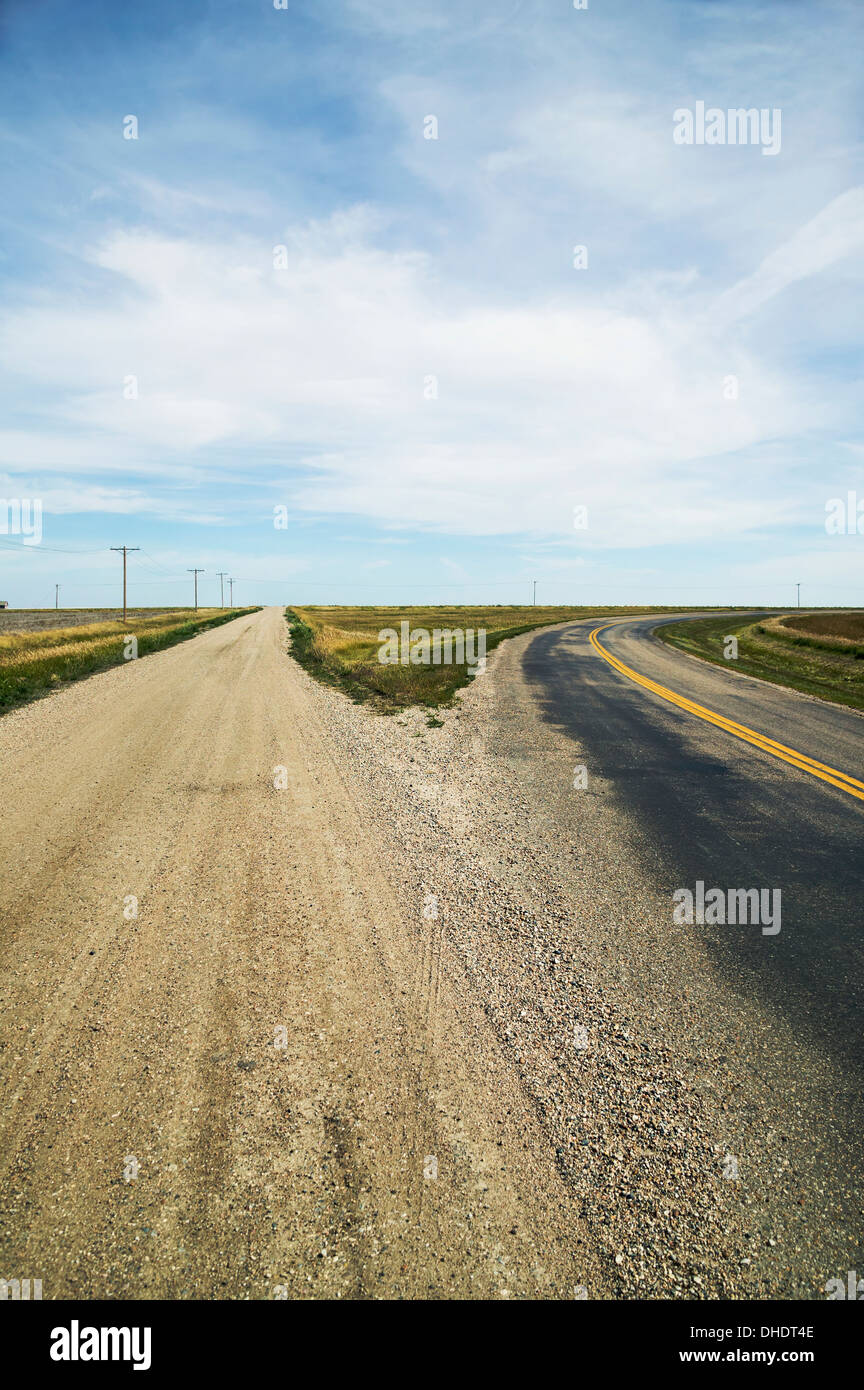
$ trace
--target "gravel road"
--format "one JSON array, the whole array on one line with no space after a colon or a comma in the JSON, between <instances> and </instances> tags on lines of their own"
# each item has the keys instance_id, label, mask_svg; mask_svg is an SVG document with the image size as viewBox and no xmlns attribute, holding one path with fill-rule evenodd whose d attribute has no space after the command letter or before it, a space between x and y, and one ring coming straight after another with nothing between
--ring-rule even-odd
<instances>
[{"instance_id":1,"label":"gravel road","mask_svg":"<svg viewBox=\"0 0 864 1390\"><path fill-rule=\"evenodd\" d=\"M315 682L286 656L282 610L268 608L174 648L92 678L0 719L0 755L7 770L2 888L4 998L0 1015L4 1086L0 1154L1 1254L5 1277L43 1278L44 1296L216 1298L662 1298L818 1296L829 1270L805 1248L817 1196L777 1143L767 1145L772 1173L755 1180L751 1138L783 1119L785 1103L734 1042L741 1027L766 1054L787 1044L761 1008L719 981L697 931L670 944L668 903L653 847L619 797L572 787L580 744L542 714L530 672L531 633L503 644L435 729L420 710L382 718ZM791 1218L783 1224L764 1195L772 1179Z\"/></svg>"},{"instance_id":2,"label":"gravel road","mask_svg":"<svg viewBox=\"0 0 864 1390\"><path fill-rule=\"evenodd\" d=\"M0 720L0 757L5 768L1 1019L3 1082L0 1202L4 1277L42 1278L44 1297L573 1297L578 1287L601 1288L601 1269L541 1121L483 1009L468 1012L449 984L445 917L423 917L423 901L404 894L407 870L369 816L370 785L337 728L342 718L374 757L376 737L406 734L314 684L286 655L282 611L271 608L57 693Z\"/></svg>"}]
</instances>

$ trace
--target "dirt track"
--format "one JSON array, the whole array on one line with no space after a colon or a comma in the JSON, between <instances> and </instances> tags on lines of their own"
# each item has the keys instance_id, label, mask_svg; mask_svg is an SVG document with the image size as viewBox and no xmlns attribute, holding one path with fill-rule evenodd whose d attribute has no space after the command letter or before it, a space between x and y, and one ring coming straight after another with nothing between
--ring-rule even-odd
<instances>
[{"instance_id":1,"label":"dirt track","mask_svg":"<svg viewBox=\"0 0 864 1390\"><path fill-rule=\"evenodd\" d=\"M268 608L167 651L76 685L0 720L4 792L0 1041L3 1065L0 1274L43 1279L44 1297L572 1297L581 1284L602 1295L604 1281L556 1168L553 1149L519 1099L517 1073L503 1064L480 1011L466 1020L439 969L442 925L421 915L407 930L381 851L315 712L307 677L285 656L282 611ZM280 766L288 771L284 790L273 787Z\"/></svg>"}]
</instances>

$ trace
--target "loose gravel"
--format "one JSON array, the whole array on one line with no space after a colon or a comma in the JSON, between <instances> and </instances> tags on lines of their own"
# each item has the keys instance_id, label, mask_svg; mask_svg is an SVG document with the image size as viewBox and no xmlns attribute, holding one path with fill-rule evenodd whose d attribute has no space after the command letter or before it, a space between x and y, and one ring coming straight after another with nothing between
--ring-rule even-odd
<instances>
[{"instance_id":1,"label":"loose gravel","mask_svg":"<svg viewBox=\"0 0 864 1390\"><path fill-rule=\"evenodd\" d=\"M588 1288L587 1296L651 1299L823 1297L825 1272L840 1255L820 1253L820 1176L813 1137L834 1082L821 1055L809 1055L801 1039L784 1035L784 1021L716 977L697 929L672 935L671 906L655 851L610 786L593 776L585 790L572 785L581 749L542 719L521 663L533 633L506 643L490 656L488 667L431 728L422 709L394 718L376 716L323 686L315 696L320 717L343 754L353 793L387 850L386 869L411 923L431 904L444 924L443 973L467 1023L481 1015L491 1025L503 1065L516 1076L523 1114L538 1120L575 1209L586 1224L601 1264L603 1290Z\"/></svg>"}]
</instances>

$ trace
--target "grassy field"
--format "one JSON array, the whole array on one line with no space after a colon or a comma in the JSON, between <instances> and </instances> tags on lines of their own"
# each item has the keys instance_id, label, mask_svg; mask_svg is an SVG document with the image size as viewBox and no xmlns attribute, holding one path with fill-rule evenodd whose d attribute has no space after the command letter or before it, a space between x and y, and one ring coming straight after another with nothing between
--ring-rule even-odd
<instances>
[{"instance_id":1,"label":"grassy field","mask_svg":"<svg viewBox=\"0 0 864 1390\"><path fill-rule=\"evenodd\" d=\"M129 635L136 637L138 657L170 646L256 609L199 610L197 614L190 609L131 615L127 623L114 620L24 631L0 633L0 710L20 705L62 684L124 662Z\"/></svg>"},{"instance_id":2,"label":"grassy field","mask_svg":"<svg viewBox=\"0 0 864 1390\"><path fill-rule=\"evenodd\" d=\"M415 705L433 708L449 703L456 691L472 681L467 662L448 664L382 664L378 659L380 630L400 628L401 621L408 621L411 629L485 630L487 654L505 639L536 628L575 619L676 611L682 609L515 606L481 607L310 607L285 610L292 637L292 652L296 659L318 679L338 686L358 701L369 701L384 713Z\"/></svg>"},{"instance_id":3,"label":"grassy field","mask_svg":"<svg viewBox=\"0 0 864 1390\"><path fill-rule=\"evenodd\" d=\"M847 610L838 612L796 613L762 619L756 622L725 618L696 620L659 629L657 635L674 647L731 669L859 709L864 709L864 611ZM724 638L730 635L738 638L738 657L735 661L723 659Z\"/></svg>"},{"instance_id":4,"label":"grassy field","mask_svg":"<svg viewBox=\"0 0 864 1390\"><path fill-rule=\"evenodd\" d=\"M98 609L0 609L0 634L23 632L41 632L48 629L57 629L119 620L123 610L115 607ZM150 618L168 613L176 614L178 609L163 608L130 608L126 611L129 618Z\"/></svg>"}]
</instances>

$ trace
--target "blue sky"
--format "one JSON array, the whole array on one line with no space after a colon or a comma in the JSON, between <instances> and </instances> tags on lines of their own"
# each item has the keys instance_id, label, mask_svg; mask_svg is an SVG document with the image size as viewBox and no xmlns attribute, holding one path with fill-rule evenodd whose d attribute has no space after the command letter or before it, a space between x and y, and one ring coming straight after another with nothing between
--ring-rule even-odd
<instances>
[{"instance_id":1,"label":"blue sky","mask_svg":"<svg viewBox=\"0 0 864 1390\"><path fill-rule=\"evenodd\" d=\"M565 0L327 0L172 2L5 3L0 10L0 124L2 128L0 497L43 499L42 544L0 534L0 596L21 607L53 604L55 582L67 606L117 602L120 543L142 547L130 560L131 603L182 604L192 593L186 566L203 566L202 601L218 601L217 570L235 575L237 602L520 602L537 593L546 602L790 604L799 580L806 604L864 604L863 536L826 534L826 502L864 487L860 378L864 231L860 61L864 12L858 0L779 4L590 0L586 11ZM780 110L782 141L775 155L754 144L676 145L675 110L706 107ZM124 139L125 117L136 116L138 139ZM574 246L587 247L587 266L574 267ZM574 506L587 508L587 527L574 527Z\"/></svg>"}]
</instances>

